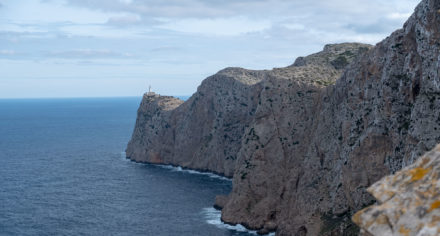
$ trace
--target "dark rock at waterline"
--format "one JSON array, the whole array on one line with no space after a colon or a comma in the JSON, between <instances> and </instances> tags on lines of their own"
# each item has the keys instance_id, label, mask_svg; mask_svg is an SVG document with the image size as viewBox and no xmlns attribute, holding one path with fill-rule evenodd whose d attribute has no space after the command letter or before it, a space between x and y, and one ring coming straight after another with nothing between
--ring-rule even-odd
<instances>
[{"instance_id":1,"label":"dark rock at waterline","mask_svg":"<svg viewBox=\"0 0 440 236\"><path fill-rule=\"evenodd\" d=\"M217 195L215 199L215 203L213 207L218 210L224 209L223 208L225 205L228 199L226 195Z\"/></svg>"}]
</instances>

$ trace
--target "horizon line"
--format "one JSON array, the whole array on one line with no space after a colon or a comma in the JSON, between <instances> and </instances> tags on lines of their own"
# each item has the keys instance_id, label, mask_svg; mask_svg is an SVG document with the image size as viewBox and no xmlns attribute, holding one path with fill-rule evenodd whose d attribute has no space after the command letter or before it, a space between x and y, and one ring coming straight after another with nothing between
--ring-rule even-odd
<instances>
[{"instance_id":1,"label":"horizon line","mask_svg":"<svg viewBox=\"0 0 440 236\"><path fill-rule=\"evenodd\" d=\"M135 96L137 95L133 95L131 96L86 96L58 97L0 97L0 100L16 100L35 99L35 100L42 99L40 100L47 99L86 99L111 98L140 98L144 95ZM162 95L164 96L183 97L191 97L191 95Z\"/></svg>"}]
</instances>

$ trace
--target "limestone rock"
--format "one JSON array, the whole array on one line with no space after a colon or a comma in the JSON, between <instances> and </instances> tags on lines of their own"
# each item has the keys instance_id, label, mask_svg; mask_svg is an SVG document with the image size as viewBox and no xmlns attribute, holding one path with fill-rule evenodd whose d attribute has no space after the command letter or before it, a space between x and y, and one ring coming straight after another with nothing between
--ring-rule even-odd
<instances>
[{"instance_id":1,"label":"limestone rock","mask_svg":"<svg viewBox=\"0 0 440 236\"><path fill-rule=\"evenodd\" d=\"M440 144L435 149L421 157L416 163L407 167L393 175L385 177L367 189L377 200L378 204L371 206L360 211L353 216L353 221L360 226L363 231L372 235L418 235L429 236L440 235Z\"/></svg>"},{"instance_id":2,"label":"limestone rock","mask_svg":"<svg viewBox=\"0 0 440 236\"><path fill-rule=\"evenodd\" d=\"M260 81L265 77L265 71L254 71L237 68L227 68L204 80L194 95L185 102L161 96L145 96L138 111L138 116L132 138L127 146L126 153L127 157L135 161L165 164L171 164L203 171L209 171L231 177L234 171L236 156L240 147L241 137L255 112L261 87ZM169 100L173 101L170 106L156 106Z\"/></svg>"},{"instance_id":3,"label":"limestone rock","mask_svg":"<svg viewBox=\"0 0 440 236\"><path fill-rule=\"evenodd\" d=\"M338 69L332 64L336 58L344 57L347 62L353 61L354 57L368 49L369 45L349 43L336 45L327 45L323 51L304 58L305 62L303 66L294 65L284 68L260 71L237 68L227 68L204 80L194 95L186 102L170 97L155 95L145 95L138 111L138 116L134 132L126 150L127 157L135 161L162 164L171 164L203 171L210 171L230 177L234 174L237 156L242 146L242 139L246 129L254 119L258 107L262 106L273 98L268 97L262 100L261 94L270 88L275 92L282 86L295 89L298 84L307 84L314 89L319 89L334 82L340 77L343 67ZM274 85L272 81L285 81L280 84Z\"/></svg>"},{"instance_id":4,"label":"limestone rock","mask_svg":"<svg viewBox=\"0 0 440 236\"><path fill-rule=\"evenodd\" d=\"M126 150L126 155L135 161L140 162L147 161L151 163L163 163L162 153L169 152L169 147L165 146L172 140L167 140L170 132L170 128L172 124L172 120L170 119L172 111L183 103L183 100L168 96L162 96L150 93L145 93L139 108L135 127L130 141ZM158 146L165 148L166 149L147 149L143 147L153 147ZM163 145L161 141L165 142Z\"/></svg>"}]
</instances>

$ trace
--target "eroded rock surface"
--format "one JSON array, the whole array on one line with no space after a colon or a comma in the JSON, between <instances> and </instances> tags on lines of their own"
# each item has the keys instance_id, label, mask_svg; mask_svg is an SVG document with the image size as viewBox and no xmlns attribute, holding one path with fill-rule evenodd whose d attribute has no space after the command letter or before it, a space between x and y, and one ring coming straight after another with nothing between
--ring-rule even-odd
<instances>
[{"instance_id":1,"label":"eroded rock surface","mask_svg":"<svg viewBox=\"0 0 440 236\"><path fill-rule=\"evenodd\" d=\"M415 235L431 236L440 235L440 144L435 149L427 153L416 162L393 175L385 177L368 188L368 191L377 199L378 203L360 211L353 216L353 221L360 226L362 230L366 234L381 236L386 235L400 235L404 236Z\"/></svg>"},{"instance_id":2,"label":"eroded rock surface","mask_svg":"<svg viewBox=\"0 0 440 236\"><path fill-rule=\"evenodd\" d=\"M366 188L387 174L394 172L409 164L440 141L440 66L440 0L426 0L421 2L403 29L399 30L354 61L335 84L320 90L303 83L290 87L278 79L271 80L274 85L261 93L263 104L258 107L254 120L247 131L239 154L232 192L222 214L223 221L234 223L243 223L254 229L264 228L267 222L277 222L277 235L291 235L308 233L308 235L357 234L359 230L350 222L350 217L355 211L373 203L374 199L366 192ZM302 59L298 64L303 65Z\"/></svg>"}]
</instances>

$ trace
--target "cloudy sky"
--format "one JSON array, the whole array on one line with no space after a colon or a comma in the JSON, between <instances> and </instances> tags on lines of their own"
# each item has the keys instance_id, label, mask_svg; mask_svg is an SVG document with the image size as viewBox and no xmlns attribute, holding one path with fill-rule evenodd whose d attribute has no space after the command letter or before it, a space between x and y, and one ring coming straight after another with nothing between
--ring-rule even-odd
<instances>
[{"instance_id":1,"label":"cloudy sky","mask_svg":"<svg viewBox=\"0 0 440 236\"><path fill-rule=\"evenodd\" d=\"M375 44L395 30L401 27L420 0L214 0L0 0L0 98L37 97L82 97L141 96L151 84L156 92L169 95L191 95L203 79L225 67L236 66L253 69L267 69L286 66L292 63L296 57L319 51L326 44L353 41Z\"/></svg>"}]
</instances>

